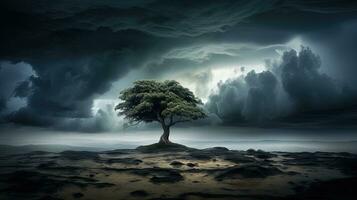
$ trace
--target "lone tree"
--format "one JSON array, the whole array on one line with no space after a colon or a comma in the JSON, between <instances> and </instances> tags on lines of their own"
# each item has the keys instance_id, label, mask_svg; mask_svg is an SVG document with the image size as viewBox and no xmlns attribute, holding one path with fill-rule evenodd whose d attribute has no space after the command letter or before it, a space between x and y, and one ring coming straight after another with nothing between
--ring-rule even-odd
<instances>
[{"instance_id":1,"label":"lone tree","mask_svg":"<svg viewBox=\"0 0 357 200\"><path fill-rule=\"evenodd\" d=\"M115 110L119 110L119 115L124 115L126 120L127 118L130 123L149 122L160 122L164 132L160 138L159 143L167 144L171 143L169 139L170 127L178 123L191 121L203 118L206 116L202 109L198 105L203 103L189 90L180 85L177 81L169 80L162 82L151 80L135 81L133 87L126 89L121 92L119 97L123 102L119 103L115 108Z\"/></svg>"}]
</instances>

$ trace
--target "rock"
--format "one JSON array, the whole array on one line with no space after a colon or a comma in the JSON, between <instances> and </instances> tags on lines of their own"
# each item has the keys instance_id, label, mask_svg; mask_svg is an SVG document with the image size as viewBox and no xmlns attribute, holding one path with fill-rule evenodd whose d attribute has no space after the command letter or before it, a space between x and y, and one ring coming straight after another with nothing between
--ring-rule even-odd
<instances>
[{"instance_id":1,"label":"rock","mask_svg":"<svg viewBox=\"0 0 357 200\"><path fill-rule=\"evenodd\" d=\"M256 164L248 164L250 165L245 165L229 168L218 174L215 178L216 180L221 181L225 179L231 179L250 178L266 178L266 177L284 173L282 171L275 167L269 166L263 166Z\"/></svg>"},{"instance_id":2,"label":"rock","mask_svg":"<svg viewBox=\"0 0 357 200\"><path fill-rule=\"evenodd\" d=\"M154 183L174 183L180 181L184 179L182 175L178 172L174 171L159 171L155 173L154 173L153 177L150 178L150 181Z\"/></svg>"},{"instance_id":3,"label":"rock","mask_svg":"<svg viewBox=\"0 0 357 200\"><path fill-rule=\"evenodd\" d=\"M251 148L245 151L249 154L251 154L255 152L255 150Z\"/></svg>"},{"instance_id":4,"label":"rock","mask_svg":"<svg viewBox=\"0 0 357 200\"><path fill-rule=\"evenodd\" d=\"M194 167L198 166L198 164L190 163L185 164L189 167Z\"/></svg>"},{"instance_id":5,"label":"rock","mask_svg":"<svg viewBox=\"0 0 357 200\"><path fill-rule=\"evenodd\" d=\"M135 197L145 197L149 195L145 190L137 190L130 193L130 194Z\"/></svg>"},{"instance_id":6,"label":"rock","mask_svg":"<svg viewBox=\"0 0 357 200\"><path fill-rule=\"evenodd\" d=\"M185 164L181 163L183 162L178 161L174 161L169 164L172 166L176 167L180 167Z\"/></svg>"},{"instance_id":7,"label":"rock","mask_svg":"<svg viewBox=\"0 0 357 200\"><path fill-rule=\"evenodd\" d=\"M142 160L133 158L112 158L114 159L109 159L105 161L106 163L111 164L116 163L127 164L138 165L143 162Z\"/></svg>"},{"instance_id":8,"label":"rock","mask_svg":"<svg viewBox=\"0 0 357 200\"><path fill-rule=\"evenodd\" d=\"M208 148L200 150L196 150L191 152L190 155L193 158L203 160L208 160L213 159L213 157L217 156L221 156L226 154L229 153L230 150L224 147L214 147L212 148Z\"/></svg>"},{"instance_id":9,"label":"rock","mask_svg":"<svg viewBox=\"0 0 357 200\"><path fill-rule=\"evenodd\" d=\"M263 159L267 159L272 158L277 156L277 155L267 152L264 151L259 149L260 150L255 151L254 149L249 149L246 151L248 155L252 155L257 158Z\"/></svg>"},{"instance_id":10,"label":"rock","mask_svg":"<svg viewBox=\"0 0 357 200\"><path fill-rule=\"evenodd\" d=\"M102 152L108 155L123 155L131 153L135 153L135 150L131 149L117 149L113 150Z\"/></svg>"},{"instance_id":11,"label":"rock","mask_svg":"<svg viewBox=\"0 0 357 200\"><path fill-rule=\"evenodd\" d=\"M151 153L170 152L182 152L195 150L194 148L190 148L180 144L173 143L165 144L160 143L156 143L151 145L141 146L137 147L136 150L143 153Z\"/></svg>"},{"instance_id":12,"label":"rock","mask_svg":"<svg viewBox=\"0 0 357 200\"><path fill-rule=\"evenodd\" d=\"M250 157L248 157L240 153L234 153L232 154L228 154L224 156L224 159L235 163L250 163L255 162L255 159Z\"/></svg>"},{"instance_id":13,"label":"rock","mask_svg":"<svg viewBox=\"0 0 357 200\"><path fill-rule=\"evenodd\" d=\"M230 151L228 148L222 147L214 147L212 148L207 148L202 150L202 151L206 151L210 152L215 155L221 155Z\"/></svg>"},{"instance_id":14,"label":"rock","mask_svg":"<svg viewBox=\"0 0 357 200\"><path fill-rule=\"evenodd\" d=\"M131 169L127 169L125 170L133 174L141 176L151 176L150 181L156 183L166 182L169 183L177 182L183 180L183 175L182 177L178 170L174 169L162 168L155 167L153 168L143 168ZM123 169L112 169L110 170L119 171L123 171Z\"/></svg>"}]
</instances>

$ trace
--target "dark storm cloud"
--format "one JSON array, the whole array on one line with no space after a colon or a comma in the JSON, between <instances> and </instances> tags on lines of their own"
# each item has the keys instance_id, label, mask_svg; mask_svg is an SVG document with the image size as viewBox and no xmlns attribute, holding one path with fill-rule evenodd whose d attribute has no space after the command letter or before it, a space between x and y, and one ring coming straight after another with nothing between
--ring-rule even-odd
<instances>
[{"instance_id":1,"label":"dark storm cloud","mask_svg":"<svg viewBox=\"0 0 357 200\"><path fill-rule=\"evenodd\" d=\"M201 68L206 65L219 64L223 62L235 62L238 57L243 58L251 52L260 58L265 56L272 55L272 51L253 50L247 51L243 48L227 46L221 49L216 47L210 50L205 48L205 44L236 43L253 43L259 46L284 43L296 34L325 29L350 18L355 14L356 4L339 1L267 1L263 0L247 1L228 0L224 1L171 1L159 0L143 1L139 0L127 1L96 0L82 1L77 0L47 1L5 0L0 3L1 8L0 17L1 30L0 37L0 61L19 62L28 63L35 72L17 81L14 87L6 87L7 83L14 82L6 78L1 81L1 97L4 106L8 104L8 95L12 94L17 98L26 99L27 105L8 117L12 122L40 125L67 124L72 119L74 125L67 125L72 128L79 126L77 118L90 117L94 98L106 92L111 86L112 82L123 77L131 70L146 67L146 75L156 77L171 73L184 72L196 67ZM266 111L266 104L270 104L267 91L272 92L279 86L261 86L264 81L273 82L273 78L266 71L265 75L258 73L250 76L256 76L256 83L249 85L247 80L237 80L235 87L223 82L221 86L223 98L232 96L237 99L236 108L230 110L238 109L242 113L240 117L258 119L253 113ZM254 107L245 102L247 98L259 105L259 111L254 111ZM195 77L203 84L209 76ZM235 95L237 90L243 88L243 94ZM100 119L107 119L99 111ZM241 104L245 104L244 109L238 108ZM191 54L183 54L187 49ZM226 102L217 100L221 105ZM203 50L203 56L199 53Z\"/></svg>"},{"instance_id":2,"label":"dark storm cloud","mask_svg":"<svg viewBox=\"0 0 357 200\"><path fill-rule=\"evenodd\" d=\"M159 0L155 1L138 1L130 3L126 5L117 1L88 1L84 2L80 1L38 1L33 4L27 1L4 1L10 8L20 12L29 13L34 13L38 16L44 15L50 18L50 23L44 20L44 26L55 30L74 28L78 28L90 30L94 30L100 27L109 27L116 31L130 29L134 29L150 33L157 35L173 37L184 35L189 35L193 36L212 32L221 31L228 26L232 26L250 16L274 8L277 1L265 1L261 0L247 1L241 1L229 0L216 2L212 0L202 1L174 1Z\"/></svg>"},{"instance_id":3,"label":"dark storm cloud","mask_svg":"<svg viewBox=\"0 0 357 200\"><path fill-rule=\"evenodd\" d=\"M31 82L26 80L27 81L23 81L19 82L18 83L16 87L13 91L13 95L14 97L18 97L22 98L26 97L30 95L32 91L30 90L32 90L31 86Z\"/></svg>"},{"instance_id":4,"label":"dark storm cloud","mask_svg":"<svg viewBox=\"0 0 357 200\"><path fill-rule=\"evenodd\" d=\"M222 119L224 123L237 123L246 121L259 122L270 120L276 117L278 113L277 110L277 96L277 79L273 73L269 71L264 71L260 73L256 73L254 70L249 72L246 76L241 76L235 79L232 79L218 85L218 93L209 97L209 100L206 105L208 111L215 113Z\"/></svg>"},{"instance_id":5,"label":"dark storm cloud","mask_svg":"<svg viewBox=\"0 0 357 200\"><path fill-rule=\"evenodd\" d=\"M257 74L255 71L251 71L246 75L245 80L249 88L248 94L246 100L244 109L242 112L243 116L248 120L263 121L261 120L270 119L275 117L276 103L276 92L277 80L275 76L271 72L267 71L262 72Z\"/></svg>"},{"instance_id":6,"label":"dark storm cloud","mask_svg":"<svg viewBox=\"0 0 357 200\"><path fill-rule=\"evenodd\" d=\"M343 107L352 105L346 105L346 99L349 95L343 86L329 76L319 71L321 64L320 58L308 48L303 47L299 53L294 50L285 52L280 62L267 63L267 69L272 70L259 73L251 71L246 75L219 84L218 93L211 96L205 107L210 111L217 114L225 123L240 122L266 123L270 120L278 119L290 115L300 113L306 113L320 111L327 113L325 110L337 109Z\"/></svg>"},{"instance_id":7,"label":"dark storm cloud","mask_svg":"<svg viewBox=\"0 0 357 200\"><path fill-rule=\"evenodd\" d=\"M27 45L34 46L33 51L26 52L25 46L23 53L20 49L17 53L28 54L24 56L19 56L15 59L22 59L31 64L38 76L29 78L32 86L28 89L32 91L27 98L28 102L28 106L13 114L9 117L13 121L28 124L32 124L35 119L37 125L44 119L44 124L51 124L58 121L57 117L87 117L91 116L92 99L97 95L105 92L111 87L111 82L121 77L132 68L138 67L144 63L147 56L153 53L144 51L145 49L155 45L157 39L139 32L130 30L118 32L113 32L109 29L102 28L95 31L89 31L71 30L51 33L45 38L38 38L21 45ZM34 44L39 44L45 41L49 46L38 47ZM20 88L18 87L15 94L18 94ZM53 120L49 119L54 116ZM154 47L158 48L158 44Z\"/></svg>"},{"instance_id":8,"label":"dark storm cloud","mask_svg":"<svg viewBox=\"0 0 357 200\"><path fill-rule=\"evenodd\" d=\"M245 84L244 80L241 76L240 78L228 80L224 83L220 82L218 85L218 93L210 96L208 101L205 106L210 113L214 113L221 119L226 123L231 123L238 122L244 120L242 115L242 111L244 107L246 98L248 91L247 85Z\"/></svg>"},{"instance_id":9,"label":"dark storm cloud","mask_svg":"<svg viewBox=\"0 0 357 200\"><path fill-rule=\"evenodd\" d=\"M296 51L292 50L289 52L284 53L280 67L281 69L281 80L284 88L296 105L299 110L310 109L316 109L330 107L332 103L334 105L339 97L340 99L340 94L336 85L333 79L325 74L321 74L319 70L321 66L321 62L320 58L312 53L310 49L303 47L298 56Z\"/></svg>"},{"instance_id":10,"label":"dark storm cloud","mask_svg":"<svg viewBox=\"0 0 357 200\"><path fill-rule=\"evenodd\" d=\"M25 102L21 98L19 92L23 94L28 91L17 91L18 93L15 92L21 83L25 81L30 77L34 75L34 73L29 65L25 63L21 62L18 63L0 62L0 103L0 118L5 115L16 110L21 107L25 105Z\"/></svg>"},{"instance_id":11,"label":"dark storm cloud","mask_svg":"<svg viewBox=\"0 0 357 200\"><path fill-rule=\"evenodd\" d=\"M190 45L184 48L176 48L166 53L158 60L152 62L144 68L146 74L152 77L164 77L174 73L180 72L185 74L190 73L196 70L198 72L212 68L230 65L233 66L251 64L252 61L256 61L263 60L267 58L277 58L279 55L276 50L282 51L289 50L286 46L281 45L267 46L267 47L234 42L230 44L225 43L221 44L208 44ZM192 79L193 81L197 79Z\"/></svg>"}]
</instances>

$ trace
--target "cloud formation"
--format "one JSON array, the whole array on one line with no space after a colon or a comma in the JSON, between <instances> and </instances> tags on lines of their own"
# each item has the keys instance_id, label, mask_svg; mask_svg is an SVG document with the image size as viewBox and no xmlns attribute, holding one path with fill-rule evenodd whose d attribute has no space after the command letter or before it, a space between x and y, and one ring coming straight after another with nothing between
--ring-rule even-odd
<instances>
[{"instance_id":1,"label":"cloud formation","mask_svg":"<svg viewBox=\"0 0 357 200\"><path fill-rule=\"evenodd\" d=\"M23 94L29 92L24 90L24 84L30 77L35 76L35 74L30 65L22 62L16 63L4 62L0 62L0 117L10 113L26 105L26 101L27 100L23 99Z\"/></svg>"},{"instance_id":2,"label":"cloud formation","mask_svg":"<svg viewBox=\"0 0 357 200\"><path fill-rule=\"evenodd\" d=\"M85 130L104 130L109 125L105 123L112 114L105 109L92 113L94 100L109 91L113 83L126 77L128 73L138 69L137 78L167 79L167 77L180 79L184 77L192 84L197 95L207 96L211 90L207 86L212 79L212 70L227 65L243 65L247 72L255 68L258 63L267 58L276 59L280 53L290 49L283 45L299 34L318 42L330 37L326 30L337 30L347 41L334 40L330 45L334 49L340 49L355 40L353 34L357 26L345 26L342 31L338 28L344 23L354 24L357 4L341 1L272 1L258 0L248 1L226 0L220 1L210 0L185 1L147 0L118 1L106 0L100 1L60 0L30 2L22 0L2 0L0 6L4 9L0 13L0 22L2 30L0 37L0 62L12 63L31 70L24 77L21 73L27 70L14 68L14 77L7 73L4 66L0 65L0 112L5 113L1 118L17 123L32 125L51 126L72 129L81 127ZM293 104L294 109L299 110L328 107L336 102L333 97L340 96L341 90L332 77L320 73L319 65L309 52L305 55L295 55L292 51L287 56L284 67L263 73L251 72L245 77L220 83L218 95L210 97L211 108L225 121L234 121L248 120L258 122L291 112L288 104ZM347 51L351 53L339 56L351 61L348 65L339 67L342 74L340 79L346 78L351 88L356 79L351 76L355 63L353 51ZM235 108L226 108L226 101L230 97ZM330 103L322 105L318 102L327 97ZM297 86L296 81L305 80L305 76L310 78ZM282 102L290 102L281 109ZM279 104L279 109L270 109ZM308 62L302 65L301 61Z\"/></svg>"},{"instance_id":3,"label":"cloud formation","mask_svg":"<svg viewBox=\"0 0 357 200\"><path fill-rule=\"evenodd\" d=\"M294 50L284 53L281 63L277 70L281 70L281 79L283 87L299 110L308 110L325 108L337 103L336 101L342 96L334 80L325 74L319 72L321 65L321 59L308 48L303 47L299 54Z\"/></svg>"},{"instance_id":4,"label":"cloud formation","mask_svg":"<svg viewBox=\"0 0 357 200\"><path fill-rule=\"evenodd\" d=\"M302 47L298 54L295 50L286 51L279 62L267 62L267 69L271 70L258 73L251 71L244 76L229 80L218 85L218 92L210 97L205 107L211 112L214 113L222 119L224 123L269 123L269 121L276 120L291 115L307 112L312 112L345 106L347 94L344 93L343 87L329 76L319 71L321 64L320 58L307 47Z\"/></svg>"}]
</instances>

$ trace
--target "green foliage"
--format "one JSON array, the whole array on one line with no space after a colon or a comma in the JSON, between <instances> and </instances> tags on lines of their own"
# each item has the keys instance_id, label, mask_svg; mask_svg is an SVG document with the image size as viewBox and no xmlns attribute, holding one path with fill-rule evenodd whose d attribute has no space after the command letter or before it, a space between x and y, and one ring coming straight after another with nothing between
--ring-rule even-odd
<instances>
[{"instance_id":1,"label":"green foliage","mask_svg":"<svg viewBox=\"0 0 357 200\"><path fill-rule=\"evenodd\" d=\"M131 122L151 122L156 121L166 126L171 126L177 123L194 120L205 117L206 116L202 109L198 105L203 103L193 95L194 94L188 89L183 87L176 81L171 80L169 81L160 82L152 80L135 81L133 87L126 89L121 92L119 97L123 102L119 103L114 109L119 110L119 114L122 115Z\"/></svg>"}]
</instances>

